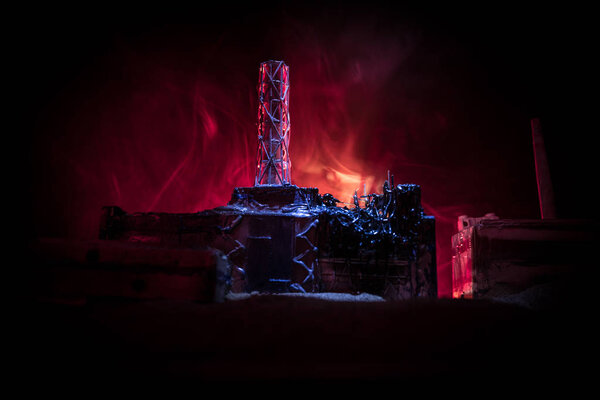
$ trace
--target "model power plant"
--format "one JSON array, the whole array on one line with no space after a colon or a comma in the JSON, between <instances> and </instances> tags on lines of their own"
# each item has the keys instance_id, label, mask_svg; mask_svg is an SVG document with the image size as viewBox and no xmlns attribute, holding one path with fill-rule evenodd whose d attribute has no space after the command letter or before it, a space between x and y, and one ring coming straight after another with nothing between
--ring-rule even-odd
<instances>
[{"instance_id":1,"label":"model power plant","mask_svg":"<svg viewBox=\"0 0 600 400\"><path fill-rule=\"evenodd\" d=\"M50 295L77 296L113 296L129 298L170 298L203 301L221 301L227 293L314 293L318 292L367 293L394 300L418 297L437 297L435 238L435 219L422 211L420 186L412 184L394 184L393 175L388 174L381 193L354 195L353 204L343 206L330 194L320 194L318 188L299 187L292 184L292 166L289 149L291 130L289 106L290 96L290 68L282 61L270 61L260 64L258 88L258 141L254 187L235 187L228 204L212 209L190 213L130 213L117 206L103 207L98 240L92 243L42 242L39 253L44 257L42 264L56 266L49 269L53 284ZM66 257L74 261L68 265L62 262Z\"/></svg>"}]
</instances>

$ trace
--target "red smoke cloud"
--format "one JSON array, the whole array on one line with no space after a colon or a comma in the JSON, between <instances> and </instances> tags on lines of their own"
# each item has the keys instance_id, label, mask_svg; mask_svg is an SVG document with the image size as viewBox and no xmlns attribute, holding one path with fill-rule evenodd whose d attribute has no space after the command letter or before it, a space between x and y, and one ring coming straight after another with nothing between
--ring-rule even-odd
<instances>
[{"instance_id":1,"label":"red smoke cloud","mask_svg":"<svg viewBox=\"0 0 600 400\"><path fill-rule=\"evenodd\" d=\"M96 237L101 206L117 205L128 211L194 212L226 204L234 187L253 184L256 150L256 87L259 63L270 58L284 59L291 69L291 138L292 182L299 186L318 187L321 193L331 193L342 201L349 201L354 190L379 192L389 169L397 183L421 184L424 210L437 219L439 293L443 296L450 295L450 238L458 215L513 212L520 216L536 208L533 165L528 158L528 117L520 114L498 117L498 99L478 85L478 77L459 67L469 65L468 55L452 40L435 41L426 32L402 27L390 33L369 22L330 29L289 19L270 50L268 43L245 50L237 41L265 43L268 33L251 32L248 38L223 33L213 42L194 43L205 33L174 27L118 39L45 105L38 119L33 156L33 190L38 234L89 238ZM496 134L508 126L524 136L505 136L506 143L494 144L483 136ZM513 153L509 167L497 153L516 144L524 148ZM513 206L517 191L524 195L522 208ZM479 96L486 96L491 105L483 110ZM464 65L454 60L464 56Z\"/></svg>"}]
</instances>

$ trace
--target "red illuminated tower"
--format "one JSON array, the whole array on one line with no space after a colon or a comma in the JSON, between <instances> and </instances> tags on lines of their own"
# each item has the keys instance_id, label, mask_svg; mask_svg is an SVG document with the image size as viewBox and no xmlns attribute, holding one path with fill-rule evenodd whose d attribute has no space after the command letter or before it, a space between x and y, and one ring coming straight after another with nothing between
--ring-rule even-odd
<instances>
[{"instance_id":1,"label":"red illuminated tower","mask_svg":"<svg viewBox=\"0 0 600 400\"><path fill-rule=\"evenodd\" d=\"M268 185L273 186L287 185L291 184L291 164L289 156L290 123L289 106L289 67L282 61L271 60L262 63L260 67L258 90L259 107L258 112L258 143L256 175L254 186L261 186Z\"/></svg>"}]
</instances>

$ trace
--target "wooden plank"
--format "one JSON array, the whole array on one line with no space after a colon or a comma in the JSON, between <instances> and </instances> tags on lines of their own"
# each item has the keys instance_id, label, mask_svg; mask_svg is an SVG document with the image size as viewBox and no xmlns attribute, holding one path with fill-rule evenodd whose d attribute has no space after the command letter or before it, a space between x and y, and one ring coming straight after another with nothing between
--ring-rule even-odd
<instances>
[{"instance_id":1,"label":"wooden plank","mask_svg":"<svg viewBox=\"0 0 600 400\"><path fill-rule=\"evenodd\" d=\"M556 212L553 188L543 135L540 120L534 117L531 122L532 135L537 184L541 218L543 219L552 218L556 218Z\"/></svg>"}]
</instances>

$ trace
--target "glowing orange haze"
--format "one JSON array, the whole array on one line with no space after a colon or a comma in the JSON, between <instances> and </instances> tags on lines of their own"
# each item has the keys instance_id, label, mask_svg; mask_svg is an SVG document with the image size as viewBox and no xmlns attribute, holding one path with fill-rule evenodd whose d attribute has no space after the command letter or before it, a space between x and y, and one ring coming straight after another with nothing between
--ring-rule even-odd
<instances>
[{"instance_id":1,"label":"glowing orange haze","mask_svg":"<svg viewBox=\"0 0 600 400\"><path fill-rule=\"evenodd\" d=\"M39 146L51 159L53 177L40 184L39 192L61 192L62 207L77 218L69 218L62 233L73 236L96 237L101 206L117 205L129 212L194 212L226 205L235 187L253 185L257 145L256 115L258 107L256 87L259 59L253 72L235 70L217 74L216 80L204 71L178 71L160 66L154 59L126 53L122 61L127 67L127 82L87 80L82 93L71 93L71 99L87 98L85 102L56 103L56 109L49 108L49 114L60 116L69 109L68 123L61 119L45 121L45 127L61 134L43 136ZM341 54L356 54L343 60L329 55L327 50L314 43L298 46L284 59L290 67L291 85L290 99L292 183L302 187L317 187L321 193L330 193L340 200L349 203L354 192L379 192L390 168L396 183L408 183L400 166L411 163L402 148L402 142L411 136L421 141L421 132L434 135L444 121L409 113L395 114L405 108L400 97L393 105L381 100L387 85L404 56L411 51L397 44L370 40L355 53L356 41L343 39L336 46ZM429 124L420 129L418 117Z\"/></svg>"}]
</instances>

